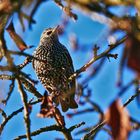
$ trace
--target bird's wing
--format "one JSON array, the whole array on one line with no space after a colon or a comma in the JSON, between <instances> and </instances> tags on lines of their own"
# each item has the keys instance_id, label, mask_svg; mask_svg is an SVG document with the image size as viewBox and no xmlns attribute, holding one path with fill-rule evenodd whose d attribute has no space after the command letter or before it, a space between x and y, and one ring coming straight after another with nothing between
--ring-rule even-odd
<instances>
[{"instance_id":1,"label":"bird's wing","mask_svg":"<svg viewBox=\"0 0 140 140\"><path fill-rule=\"evenodd\" d=\"M68 61L70 65L74 73L74 71L73 62L71 57L66 47L63 45L64 51L67 61L68 59L67 63Z\"/></svg>"},{"instance_id":2,"label":"bird's wing","mask_svg":"<svg viewBox=\"0 0 140 140\"><path fill-rule=\"evenodd\" d=\"M69 66L71 70L71 72L69 72L67 76L69 76L66 78L69 78L74 72L74 68L72 59L66 47L63 45L64 50L64 54L66 58L68 63L69 63ZM72 91L73 95L75 93L76 87L76 81L74 78L70 83L70 87Z\"/></svg>"}]
</instances>

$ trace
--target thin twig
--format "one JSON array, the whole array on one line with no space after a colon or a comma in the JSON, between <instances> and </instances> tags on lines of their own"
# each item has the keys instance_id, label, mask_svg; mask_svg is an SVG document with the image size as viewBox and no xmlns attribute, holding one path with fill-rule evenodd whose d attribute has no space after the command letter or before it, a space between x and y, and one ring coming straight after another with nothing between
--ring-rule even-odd
<instances>
[{"instance_id":1,"label":"thin twig","mask_svg":"<svg viewBox=\"0 0 140 140\"><path fill-rule=\"evenodd\" d=\"M126 85L122 87L121 88L117 95L119 97L123 95L136 81L136 79L134 79L131 81Z\"/></svg>"},{"instance_id":2,"label":"thin twig","mask_svg":"<svg viewBox=\"0 0 140 140\"><path fill-rule=\"evenodd\" d=\"M15 80L12 80L12 82L9 87L9 90L7 94L8 94L5 100L2 100L2 103L6 105L8 101L9 100L12 93L14 89L15 85Z\"/></svg>"},{"instance_id":3,"label":"thin twig","mask_svg":"<svg viewBox=\"0 0 140 140\"><path fill-rule=\"evenodd\" d=\"M21 69L31 62L32 61L32 57L31 59L28 55L25 60L22 64L18 65L19 69Z\"/></svg>"},{"instance_id":4,"label":"thin twig","mask_svg":"<svg viewBox=\"0 0 140 140\"><path fill-rule=\"evenodd\" d=\"M99 113L100 117L100 123L102 121L104 116L103 112L99 106L99 105L92 101L90 100L92 99L86 98L86 101L90 104L91 104L94 110L95 111Z\"/></svg>"},{"instance_id":5,"label":"thin twig","mask_svg":"<svg viewBox=\"0 0 140 140\"><path fill-rule=\"evenodd\" d=\"M24 52L18 51L8 50L9 55L10 54L22 56L33 58L33 56Z\"/></svg>"},{"instance_id":6,"label":"thin twig","mask_svg":"<svg viewBox=\"0 0 140 140\"><path fill-rule=\"evenodd\" d=\"M71 132L75 129L81 127L83 125L85 125L85 122L82 122L80 123L70 127L69 130Z\"/></svg>"},{"instance_id":7,"label":"thin twig","mask_svg":"<svg viewBox=\"0 0 140 140\"><path fill-rule=\"evenodd\" d=\"M123 105L123 107L125 107L135 99L140 93L140 91L138 91L138 92L130 97Z\"/></svg>"},{"instance_id":8,"label":"thin twig","mask_svg":"<svg viewBox=\"0 0 140 140\"><path fill-rule=\"evenodd\" d=\"M28 58L37 60L40 61L44 61L40 59L38 59L38 58L31 55L27 53L19 51L8 50L6 51L10 54L22 56L28 57Z\"/></svg>"},{"instance_id":9,"label":"thin twig","mask_svg":"<svg viewBox=\"0 0 140 140\"><path fill-rule=\"evenodd\" d=\"M106 121L104 121L102 122L96 126L92 129L91 128L90 132L85 135L84 136L81 140L87 140L98 132L106 123Z\"/></svg>"},{"instance_id":10,"label":"thin twig","mask_svg":"<svg viewBox=\"0 0 140 140\"><path fill-rule=\"evenodd\" d=\"M7 117L7 115L4 110L0 108L0 112L2 116L4 119L4 121Z\"/></svg>"}]
</instances>

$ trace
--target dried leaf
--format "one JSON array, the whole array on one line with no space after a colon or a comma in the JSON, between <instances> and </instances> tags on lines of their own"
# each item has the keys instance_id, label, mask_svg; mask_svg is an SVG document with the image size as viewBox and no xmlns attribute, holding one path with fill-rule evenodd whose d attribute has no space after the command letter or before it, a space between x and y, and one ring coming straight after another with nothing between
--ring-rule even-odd
<instances>
[{"instance_id":1,"label":"dried leaf","mask_svg":"<svg viewBox=\"0 0 140 140\"><path fill-rule=\"evenodd\" d=\"M61 113L58 108L53 105L52 97L47 95L46 92L43 97L43 100L42 101L40 113L39 112L38 117L44 118L48 117L46 118L55 118L55 119L59 125L64 126L65 126L65 123L64 118L61 114Z\"/></svg>"},{"instance_id":2,"label":"dried leaf","mask_svg":"<svg viewBox=\"0 0 140 140\"><path fill-rule=\"evenodd\" d=\"M39 112L38 117L45 118L45 117L52 118L53 116L54 108L53 104L52 99L51 97L45 94L44 95L42 101L40 113Z\"/></svg>"},{"instance_id":3,"label":"dried leaf","mask_svg":"<svg viewBox=\"0 0 140 140\"><path fill-rule=\"evenodd\" d=\"M6 30L7 30L9 34L16 44L18 48L22 51L23 51L28 48L28 47L18 34L16 33L12 22L11 22L7 28Z\"/></svg>"},{"instance_id":4,"label":"dried leaf","mask_svg":"<svg viewBox=\"0 0 140 140\"><path fill-rule=\"evenodd\" d=\"M129 67L136 71L136 72L140 73L140 44L139 46L140 42L140 41L133 37L129 37L126 42L126 46L128 51L128 64L127 62L128 67Z\"/></svg>"},{"instance_id":5,"label":"dried leaf","mask_svg":"<svg viewBox=\"0 0 140 140\"><path fill-rule=\"evenodd\" d=\"M105 115L105 119L107 120L107 123L111 128L112 135L114 140L127 140L128 138L129 133L130 129L130 119L128 113L125 108L123 108L120 102L120 100L115 100L117 101L114 101L108 110Z\"/></svg>"}]
</instances>

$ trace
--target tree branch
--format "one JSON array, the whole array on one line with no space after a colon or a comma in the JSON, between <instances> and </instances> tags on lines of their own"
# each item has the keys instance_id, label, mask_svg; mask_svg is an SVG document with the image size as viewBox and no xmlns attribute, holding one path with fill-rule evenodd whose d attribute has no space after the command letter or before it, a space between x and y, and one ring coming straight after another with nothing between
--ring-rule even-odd
<instances>
[{"instance_id":1,"label":"tree branch","mask_svg":"<svg viewBox=\"0 0 140 140\"><path fill-rule=\"evenodd\" d=\"M7 116L0 126L0 134L1 134L5 126L8 122L10 120L19 113L23 111L24 108L22 107L18 109L17 110L12 112L9 116ZM38 103L41 102L41 99L39 99L33 102L29 103L29 105L33 105Z\"/></svg>"},{"instance_id":2,"label":"tree branch","mask_svg":"<svg viewBox=\"0 0 140 140\"><path fill-rule=\"evenodd\" d=\"M106 121L104 121L102 122L96 126L91 129L90 132L85 135L84 136L81 140L87 140L98 132L106 123Z\"/></svg>"},{"instance_id":3,"label":"tree branch","mask_svg":"<svg viewBox=\"0 0 140 140\"><path fill-rule=\"evenodd\" d=\"M28 108L27 97L25 90L24 92L24 90L20 80L18 79L17 78L19 92L20 92L21 97L24 107L24 119L26 127L26 131L27 139L30 140L31 140L31 136L30 132L31 134L30 129L30 125L31 127L30 123L32 122L30 122L29 113L28 109L29 110Z\"/></svg>"},{"instance_id":4,"label":"tree branch","mask_svg":"<svg viewBox=\"0 0 140 140\"><path fill-rule=\"evenodd\" d=\"M86 140L95 135L107 122L108 121L104 120L95 127L92 128L94 129L91 129L89 133L85 134L83 138L82 139L82 140ZM124 103L122 107L125 107L131 102L140 94L140 89L137 93L132 96ZM132 119L131 118L131 120L132 120ZM139 128L139 125L138 126Z\"/></svg>"},{"instance_id":5,"label":"tree branch","mask_svg":"<svg viewBox=\"0 0 140 140\"><path fill-rule=\"evenodd\" d=\"M92 64L98 60L103 57L105 57L109 54L108 53L121 44L127 39L127 36L124 36L123 38L119 40L114 44L109 45L109 48L105 51L102 53L98 55L93 57L90 61L79 69L77 70L76 71L74 74L69 77L70 82L73 78L74 78L78 76L83 72L87 70L88 67L92 65Z\"/></svg>"},{"instance_id":6,"label":"tree branch","mask_svg":"<svg viewBox=\"0 0 140 140\"><path fill-rule=\"evenodd\" d=\"M59 131L63 133L64 135L64 131L66 136L66 132L70 133L71 132L75 129L80 127L86 123L82 122L81 123L70 127L69 129L64 128L64 127L56 125L57 124L53 125L44 127L32 132L31 135L31 136L35 136L48 131ZM28 137L26 135L23 135L19 136L13 140L17 140L22 139ZM70 140L71 137L67 137L69 136L65 137L66 139L64 140Z\"/></svg>"},{"instance_id":7,"label":"tree branch","mask_svg":"<svg viewBox=\"0 0 140 140\"><path fill-rule=\"evenodd\" d=\"M140 94L140 89L136 94L132 95L123 105L123 107L125 107L130 103Z\"/></svg>"}]
</instances>

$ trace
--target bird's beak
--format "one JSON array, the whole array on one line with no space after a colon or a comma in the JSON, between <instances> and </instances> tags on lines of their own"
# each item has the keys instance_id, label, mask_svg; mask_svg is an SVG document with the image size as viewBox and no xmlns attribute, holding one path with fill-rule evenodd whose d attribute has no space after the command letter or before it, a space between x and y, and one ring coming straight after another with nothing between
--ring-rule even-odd
<instances>
[{"instance_id":1,"label":"bird's beak","mask_svg":"<svg viewBox=\"0 0 140 140\"><path fill-rule=\"evenodd\" d=\"M57 33L60 27L59 25L57 26L53 29L53 33Z\"/></svg>"}]
</instances>

